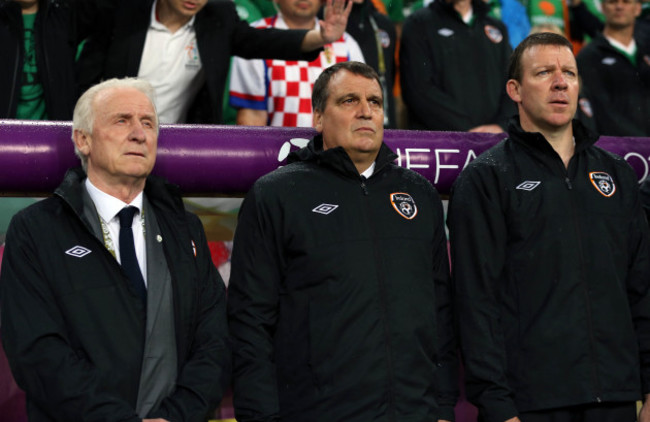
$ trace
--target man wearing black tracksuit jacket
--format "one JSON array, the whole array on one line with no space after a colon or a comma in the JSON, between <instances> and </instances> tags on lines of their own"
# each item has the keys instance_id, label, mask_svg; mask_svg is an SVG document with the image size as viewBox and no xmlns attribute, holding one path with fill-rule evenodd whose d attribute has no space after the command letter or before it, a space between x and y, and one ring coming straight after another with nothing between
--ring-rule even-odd
<instances>
[{"instance_id":1,"label":"man wearing black tracksuit jacket","mask_svg":"<svg viewBox=\"0 0 650 422\"><path fill-rule=\"evenodd\" d=\"M313 98L315 127L323 134L315 137L307 147L293 154L291 164L258 180L243 203L234 242L228 306L233 341L235 414L239 421L339 421L356 422L379 421L452 421L456 394L455 349L451 317L450 290L442 205L435 189L422 177L393 163L396 156L383 142L383 98L378 76L368 65L346 61L327 68L315 83Z\"/></svg>"},{"instance_id":2,"label":"man wearing black tracksuit jacket","mask_svg":"<svg viewBox=\"0 0 650 422\"><path fill-rule=\"evenodd\" d=\"M488 126L499 132L504 132L508 118L516 111L502 89L506 81L506 69L511 50L505 25L501 21L487 16L488 8L482 0L439 0L409 16L404 23L400 48L400 68L402 95L408 110L409 128L416 129L458 131L478 130L485 131Z\"/></svg>"},{"instance_id":3,"label":"man wearing black tracksuit jacket","mask_svg":"<svg viewBox=\"0 0 650 422\"><path fill-rule=\"evenodd\" d=\"M150 85L142 80L108 80L82 96L73 114L73 140L83 168L69 171L53 197L40 201L15 215L9 227L0 276L0 308L2 320L2 342L17 385L25 391L28 416L31 422L90 421L154 422L169 421L204 422L215 409L229 380L231 356L225 316L226 287L213 264L200 219L185 210L178 188L150 175L156 159L158 126ZM122 210L137 212L122 225Z\"/></svg>"},{"instance_id":4,"label":"man wearing black tracksuit jacket","mask_svg":"<svg viewBox=\"0 0 650 422\"><path fill-rule=\"evenodd\" d=\"M588 91L588 98L591 105L597 130L601 135L618 136L650 136L650 34L644 33L642 25L636 25L636 21L641 11L641 1L620 2L616 0L603 1L603 13L605 17L605 29L579 52L577 58L581 71L583 82Z\"/></svg>"},{"instance_id":5,"label":"man wearing black tracksuit jacket","mask_svg":"<svg viewBox=\"0 0 650 422\"><path fill-rule=\"evenodd\" d=\"M574 119L578 95L578 73L570 42L555 34L534 34L523 41L512 56L507 91L519 109L519 115L510 121L509 137L469 164L453 186L448 218L462 351L466 367L467 397L478 406L484 422L522 421L595 422L635 420L635 401L650 392L650 266L647 223L640 206L636 175L623 159L594 146L596 137ZM648 421L648 406L643 406L639 421Z\"/></svg>"}]
</instances>

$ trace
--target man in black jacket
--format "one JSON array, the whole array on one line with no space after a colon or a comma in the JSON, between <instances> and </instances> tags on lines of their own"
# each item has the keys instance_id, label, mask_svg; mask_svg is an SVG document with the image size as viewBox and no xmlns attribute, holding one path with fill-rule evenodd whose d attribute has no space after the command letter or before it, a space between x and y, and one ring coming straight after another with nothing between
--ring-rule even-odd
<instances>
[{"instance_id":1,"label":"man in black jacket","mask_svg":"<svg viewBox=\"0 0 650 422\"><path fill-rule=\"evenodd\" d=\"M508 118L513 114L514 109L503 89L506 79L507 62L511 52L506 27L502 22L487 15L489 6L482 0L441 0L433 2L427 7L417 11L407 18L404 24L400 49L400 74L403 100L408 110L409 128L416 129L456 131L503 132Z\"/></svg>"},{"instance_id":2,"label":"man in black jacket","mask_svg":"<svg viewBox=\"0 0 650 422\"><path fill-rule=\"evenodd\" d=\"M588 98L592 108L597 130L601 135L620 136L650 136L650 34L644 32L636 22L641 12L640 0L604 0L602 6L606 26L601 33L580 51L577 58L581 71L582 79L588 91Z\"/></svg>"},{"instance_id":3,"label":"man in black jacket","mask_svg":"<svg viewBox=\"0 0 650 422\"><path fill-rule=\"evenodd\" d=\"M257 181L243 203L235 236L229 292L229 321L234 343L234 405L238 421L431 421L452 420L456 396L455 347L451 317L450 290L442 205L435 189L422 177L393 163L396 156L383 142L383 99L379 77L370 66L356 62L343 62L326 69L315 83L312 98L315 128L321 133L289 159L293 162Z\"/></svg>"},{"instance_id":4,"label":"man in black jacket","mask_svg":"<svg viewBox=\"0 0 650 422\"><path fill-rule=\"evenodd\" d=\"M146 81L112 79L92 88L81 97L74 111L73 140L84 169L70 170L54 196L27 208L14 216L7 233L0 284L3 344L16 382L26 393L29 421L141 421L155 418L168 421L205 421L218 404L230 374L230 356L225 313L225 287L213 265L199 218L185 211L177 188L149 175L154 165L157 145L158 121L151 98L153 90Z\"/></svg>"},{"instance_id":5,"label":"man in black jacket","mask_svg":"<svg viewBox=\"0 0 650 422\"><path fill-rule=\"evenodd\" d=\"M479 407L482 420L489 422L517 421L598 422L635 421L635 401L650 393L650 254L648 247L648 226L640 205L636 174L624 160L593 145L598 139L574 119L579 91L578 70L570 42L558 34L542 33L529 36L517 47L511 59L507 92L518 107L519 115L511 120L508 138L470 163L453 186L448 219L460 334L468 398ZM639 421L650 421L647 403L642 409Z\"/></svg>"},{"instance_id":6,"label":"man in black jacket","mask_svg":"<svg viewBox=\"0 0 650 422\"><path fill-rule=\"evenodd\" d=\"M79 63L80 84L83 89L103 79L114 77L137 76L149 80L156 90L156 106L163 123L222 123L223 93L231 56L235 55L245 58L273 58L289 60L314 60L323 45L339 39L343 35L352 3L344 7L345 0L332 0L327 7L325 18L319 29L290 31L275 29L255 29L239 18L233 2L229 0L117 0L112 13L107 14L98 24L95 33L89 38Z\"/></svg>"}]
</instances>

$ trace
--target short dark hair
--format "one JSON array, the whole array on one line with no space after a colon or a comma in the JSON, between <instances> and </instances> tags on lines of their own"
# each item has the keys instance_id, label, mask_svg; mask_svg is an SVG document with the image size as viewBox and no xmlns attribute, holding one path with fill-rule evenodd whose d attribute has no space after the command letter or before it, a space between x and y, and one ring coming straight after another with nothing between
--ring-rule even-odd
<instances>
[{"instance_id":1,"label":"short dark hair","mask_svg":"<svg viewBox=\"0 0 650 422\"><path fill-rule=\"evenodd\" d=\"M522 72L522 67L521 60L524 52L532 47L540 45L563 46L568 48L573 52L573 47L571 43L568 39L561 35L549 32L542 32L528 35L515 49L510 58L508 70L508 80L513 79L521 82Z\"/></svg>"},{"instance_id":2,"label":"short dark hair","mask_svg":"<svg viewBox=\"0 0 650 422\"><path fill-rule=\"evenodd\" d=\"M329 83L332 77L341 70L345 70L353 74L367 78L376 80L381 89L382 85L379 76L373 68L363 63L354 61L337 63L325 69L317 79L313 86L312 99L312 110L321 112L324 111L329 95Z\"/></svg>"}]
</instances>

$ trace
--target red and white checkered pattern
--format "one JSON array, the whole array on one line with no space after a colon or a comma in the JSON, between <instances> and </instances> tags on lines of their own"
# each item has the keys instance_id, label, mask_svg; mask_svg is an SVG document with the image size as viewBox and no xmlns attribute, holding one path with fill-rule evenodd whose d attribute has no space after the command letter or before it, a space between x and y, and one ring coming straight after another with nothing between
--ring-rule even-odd
<instances>
[{"instance_id":1,"label":"red and white checkered pattern","mask_svg":"<svg viewBox=\"0 0 650 422\"><path fill-rule=\"evenodd\" d=\"M326 45L318 58L311 62L301 61L269 60L246 60L235 56L233 62L230 85L230 104L237 108L248 108L268 111L268 125L291 127L312 127L311 95L314 82L323 70L335 63L352 60L364 62L363 56L357 42L346 32L339 41ZM267 18L252 24L257 27L271 27L288 29L280 14L273 17Z\"/></svg>"}]
</instances>

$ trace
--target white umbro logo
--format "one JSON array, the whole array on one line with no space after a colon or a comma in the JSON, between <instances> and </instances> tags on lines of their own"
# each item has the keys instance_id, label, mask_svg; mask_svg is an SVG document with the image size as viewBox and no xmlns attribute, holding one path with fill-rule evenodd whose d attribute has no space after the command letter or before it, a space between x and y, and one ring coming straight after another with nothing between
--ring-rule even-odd
<instances>
[{"instance_id":1,"label":"white umbro logo","mask_svg":"<svg viewBox=\"0 0 650 422\"><path fill-rule=\"evenodd\" d=\"M323 203L313 209L312 212L321 214L326 215L330 214L332 212L339 207L336 205Z\"/></svg>"},{"instance_id":2,"label":"white umbro logo","mask_svg":"<svg viewBox=\"0 0 650 422\"><path fill-rule=\"evenodd\" d=\"M606 65L610 65L610 66L616 63L616 61L617 61L615 57L604 57L606 58L602 59L602 63Z\"/></svg>"},{"instance_id":3,"label":"white umbro logo","mask_svg":"<svg viewBox=\"0 0 650 422\"><path fill-rule=\"evenodd\" d=\"M67 254L74 257L80 258L85 256L92 252L92 251L82 246L77 245L70 249L64 252Z\"/></svg>"},{"instance_id":4,"label":"white umbro logo","mask_svg":"<svg viewBox=\"0 0 650 422\"><path fill-rule=\"evenodd\" d=\"M443 28L439 30L438 29L438 34L444 37L449 37L454 34L454 31L451 29L447 28Z\"/></svg>"},{"instance_id":5,"label":"white umbro logo","mask_svg":"<svg viewBox=\"0 0 650 422\"><path fill-rule=\"evenodd\" d=\"M525 181L516 187L516 189L528 191L532 191L533 190L541 184L541 182L539 181Z\"/></svg>"}]
</instances>

